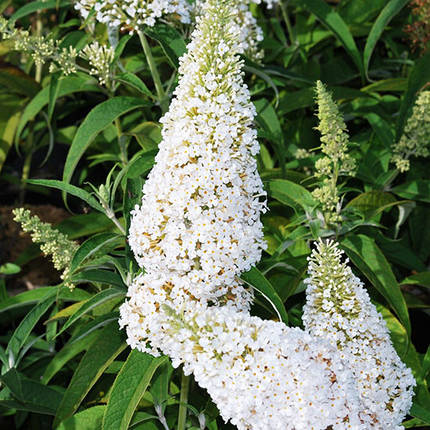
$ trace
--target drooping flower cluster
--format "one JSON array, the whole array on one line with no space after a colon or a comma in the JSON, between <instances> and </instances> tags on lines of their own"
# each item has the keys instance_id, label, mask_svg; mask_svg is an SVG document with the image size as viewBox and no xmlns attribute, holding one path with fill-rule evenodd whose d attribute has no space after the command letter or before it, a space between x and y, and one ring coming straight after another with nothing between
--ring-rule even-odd
<instances>
[{"instance_id":1,"label":"drooping flower cluster","mask_svg":"<svg viewBox=\"0 0 430 430\"><path fill-rule=\"evenodd\" d=\"M261 251L265 246L259 214L265 207L265 195L253 156L260 150L252 124L256 110L250 102L247 87L243 84L241 64L236 55L239 50L236 27L228 25L230 14L221 18L218 14L205 14L188 45L188 53L182 58L179 71L181 78L169 111L162 119L163 135L155 165L144 185L142 206L133 210L129 241L139 264L149 270L173 272L183 277L188 284L187 290L195 297L204 301L216 301L234 288L236 277L260 259Z\"/></svg>"},{"instance_id":2,"label":"drooping flower cluster","mask_svg":"<svg viewBox=\"0 0 430 430\"><path fill-rule=\"evenodd\" d=\"M87 19L90 13L94 11L96 20L112 27L120 27L125 30L133 31L143 26L154 26L157 19L167 15L176 15L182 23L190 23L190 6L187 0L123 0L119 1L103 0L79 0L74 6L80 13L84 19Z\"/></svg>"},{"instance_id":3,"label":"drooping flower cluster","mask_svg":"<svg viewBox=\"0 0 430 430\"><path fill-rule=\"evenodd\" d=\"M322 82L318 81L316 86L318 109L317 115L319 122L317 128L321 134L321 150L325 155L316 162L316 176L322 178L322 185L313 191L314 197L321 203L322 209L326 223L335 223L341 220L340 211L341 208L339 192L337 185L337 180L340 175L353 175L355 167L355 161L348 153L348 148L349 138L346 130L346 126L338 107Z\"/></svg>"},{"instance_id":4,"label":"drooping flower cluster","mask_svg":"<svg viewBox=\"0 0 430 430\"><path fill-rule=\"evenodd\" d=\"M224 306L207 306L189 297L178 302L176 278L146 273L135 278L129 290L130 300L121 307L121 325L127 325L128 342L134 348L148 352L148 347L143 339L150 340L150 352L157 355L161 352L171 357L174 366L183 365L184 374L192 374L200 386L206 389L218 407L223 418L229 420L241 430L251 429L298 430L321 429L369 429L372 418L364 413L351 373L340 358L335 348L297 328L289 328L282 323L260 319L238 308L232 300Z\"/></svg>"},{"instance_id":5,"label":"drooping flower cluster","mask_svg":"<svg viewBox=\"0 0 430 430\"><path fill-rule=\"evenodd\" d=\"M402 429L401 423L411 406L415 382L411 372L399 358L392 344L386 324L372 303L362 283L352 272L346 261L342 262L342 252L336 243L329 241L325 243L320 241L309 259L307 286L307 302L304 308L303 320L306 328L314 337L326 339L340 351L341 358L345 360L352 371L366 412L373 419L372 428L385 429Z\"/></svg>"},{"instance_id":6,"label":"drooping flower cluster","mask_svg":"<svg viewBox=\"0 0 430 430\"><path fill-rule=\"evenodd\" d=\"M407 122L403 134L398 142L393 145L393 152L392 161L400 172L405 172L409 170L410 166L410 157L430 157L430 91L422 91L419 95L413 109L412 113Z\"/></svg>"},{"instance_id":7,"label":"drooping flower cluster","mask_svg":"<svg viewBox=\"0 0 430 430\"><path fill-rule=\"evenodd\" d=\"M77 243L71 240L64 234L55 229L48 223L43 223L37 215L32 216L29 210L22 208L17 208L13 210L14 220L20 224L23 231L30 234L33 242L39 244L42 252L47 256L50 255L55 268L56 269L63 272L61 278L67 281L68 270L74 253L78 247ZM72 284L65 282L69 288L73 288Z\"/></svg>"}]
</instances>

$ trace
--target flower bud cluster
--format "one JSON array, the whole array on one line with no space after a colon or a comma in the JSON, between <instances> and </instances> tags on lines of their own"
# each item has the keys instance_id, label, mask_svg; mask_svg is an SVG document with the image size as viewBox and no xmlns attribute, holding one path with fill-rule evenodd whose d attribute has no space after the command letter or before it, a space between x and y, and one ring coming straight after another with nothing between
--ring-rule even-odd
<instances>
[{"instance_id":1,"label":"flower bud cluster","mask_svg":"<svg viewBox=\"0 0 430 430\"><path fill-rule=\"evenodd\" d=\"M105 45L100 45L97 41L85 46L82 50L81 57L85 59L89 62L91 68L90 70L90 74L98 77L99 83L102 85L110 85L111 77L111 67L114 61L114 49Z\"/></svg>"},{"instance_id":2,"label":"flower bud cluster","mask_svg":"<svg viewBox=\"0 0 430 430\"><path fill-rule=\"evenodd\" d=\"M402 429L401 423L411 406L415 382L411 372L400 359L393 346L385 322L372 303L362 283L352 272L346 261L342 262L342 252L336 243L331 241L325 242L319 241L309 260L307 286L307 302L304 308L303 323L312 336L328 340L333 346L338 348L341 358L345 360L353 373L361 399L364 405L366 414L373 418L372 428L385 429Z\"/></svg>"},{"instance_id":3,"label":"flower bud cluster","mask_svg":"<svg viewBox=\"0 0 430 430\"><path fill-rule=\"evenodd\" d=\"M97 77L101 85L109 86L111 79L111 71L114 60L114 48L94 42L86 46L79 53L73 46L65 47L61 47L62 40L55 40L41 36L31 36L28 31L14 28L6 19L0 17L0 34L3 40L11 40L14 44L14 49L30 54L36 65L41 66L49 62L49 71L52 73L59 71L66 76L75 73L79 70L86 70L76 64L77 57L84 59L89 62L91 69L87 72Z\"/></svg>"},{"instance_id":4,"label":"flower bud cluster","mask_svg":"<svg viewBox=\"0 0 430 430\"><path fill-rule=\"evenodd\" d=\"M393 152L392 161L400 172L405 172L409 170L410 166L409 158L412 156L417 157L430 157L430 91L424 91L419 94L411 115L406 124L403 135L401 136L400 141L393 145Z\"/></svg>"},{"instance_id":5,"label":"flower bud cluster","mask_svg":"<svg viewBox=\"0 0 430 430\"><path fill-rule=\"evenodd\" d=\"M61 277L66 283L69 288L73 288L73 285L67 282L68 269L72 260L73 255L78 247L77 243L68 239L66 235L53 228L49 223L44 223L36 215L32 216L30 211L23 208L17 208L13 210L14 220L20 224L23 231L31 234L32 241L40 245L40 249L46 256L50 255L54 265L55 269L63 272Z\"/></svg>"},{"instance_id":6,"label":"flower bud cluster","mask_svg":"<svg viewBox=\"0 0 430 430\"><path fill-rule=\"evenodd\" d=\"M321 151L326 155L317 161L315 165L316 171L316 176L322 178L322 184L313 191L313 195L321 204L325 219L328 224L337 222L341 220L340 211L341 207L339 193L337 186L337 180L340 175L354 175L355 161L348 153L348 148L349 138L346 130L346 126L338 107L322 82L318 80L316 88L318 108L317 116L319 121L317 128L321 134Z\"/></svg>"},{"instance_id":7,"label":"flower bud cluster","mask_svg":"<svg viewBox=\"0 0 430 430\"><path fill-rule=\"evenodd\" d=\"M239 37L240 53L244 53L253 60L257 61L263 59L264 52L260 49L259 44L263 39L263 31L258 25L256 20L250 10L250 3L259 4L263 2L260 0L240 0L238 1L233 1L231 5L231 13L232 19L231 25L235 26ZM204 0L196 0L193 11L193 15L196 16L203 10ZM269 9L280 0L265 0L263 1Z\"/></svg>"},{"instance_id":8,"label":"flower bud cluster","mask_svg":"<svg viewBox=\"0 0 430 430\"><path fill-rule=\"evenodd\" d=\"M51 71L61 70L66 75L76 72L76 58L78 54L76 50L72 47L66 48L60 46L61 41L56 41L52 39L39 36L32 36L27 30L17 29L8 21L4 17L0 17L0 33L2 40L9 40L13 42L15 50L27 53L32 57L36 65L42 66L49 61Z\"/></svg>"}]
</instances>

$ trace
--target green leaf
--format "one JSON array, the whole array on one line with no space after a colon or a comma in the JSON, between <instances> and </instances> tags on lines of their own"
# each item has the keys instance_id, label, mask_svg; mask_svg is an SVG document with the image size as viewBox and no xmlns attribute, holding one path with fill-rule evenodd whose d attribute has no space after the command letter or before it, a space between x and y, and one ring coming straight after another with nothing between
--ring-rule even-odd
<instances>
[{"instance_id":1,"label":"green leaf","mask_svg":"<svg viewBox=\"0 0 430 430\"><path fill-rule=\"evenodd\" d=\"M119 290L115 288L109 288L100 292L96 294L88 300L69 318L60 331L57 335L58 336L66 330L83 316L94 309L102 304L107 302L114 298L126 296L124 290Z\"/></svg>"},{"instance_id":2,"label":"green leaf","mask_svg":"<svg viewBox=\"0 0 430 430\"><path fill-rule=\"evenodd\" d=\"M16 369L12 369L1 376L0 379L3 384L8 387L14 397L20 404L21 409L42 414L55 415L61 396L61 392L28 378L20 373Z\"/></svg>"},{"instance_id":3,"label":"green leaf","mask_svg":"<svg viewBox=\"0 0 430 430\"><path fill-rule=\"evenodd\" d=\"M21 270L20 266L17 265L12 263L6 263L0 266L0 274L7 275L11 275L19 273Z\"/></svg>"},{"instance_id":4,"label":"green leaf","mask_svg":"<svg viewBox=\"0 0 430 430\"><path fill-rule=\"evenodd\" d=\"M91 237L81 244L73 256L72 260L70 264L70 273L75 272L78 267L86 260L92 256L101 249L109 245L114 245L121 238L118 234L112 233L101 233L95 235Z\"/></svg>"},{"instance_id":5,"label":"green leaf","mask_svg":"<svg viewBox=\"0 0 430 430\"><path fill-rule=\"evenodd\" d=\"M144 82L136 75L132 73L125 73L114 77L118 80L129 85L140 92L141 93L153 99L154 97L153 95Z\"/></svg>"},{"instance_id":6,"label":"green leaf","mask_svg":"<svg viewBox=\"0 0 430 430\"><path fill-rule=\"evenodd\" d=\"M32 77L28 75L20 69L14 66L7 65L0 67L0 84L7 88L8 92L12 92L29 97L34 97L40 90L40 86Z\"/></svg>"},{"instance_id":7,"label":"green leaf","mask_svg":"<svg viewBox=\"0 0 430 430\"><path fill-rule=\"evenodd\" d=\"M70 0L40 0L42 1L37 1L29 3L24 6L20 8L11 16L9 20L13 22L28 15L40 10L55 8L57 9L61 7L70 6Z\"/></svg>"},{"instance_id":8,"label":"green leaf","mask_svg":"<svg viewBox=\"0 0 430 430\"><path fill-rule=\"evenodd\" d=\"M6 350L6 354L9 359L9 363L10 367L15 367L18 363L16 362L19 353L36 324L54 302L56 299L56 292L54 291L48 293L45 297L41 298L40 303L33 307L30 312L26 315L13 333Z\"/></svg>"},{"instance_id":9,"label":"green leaf","mask_svg":"<svg viewBox=\"0 0 430 430\"><path fill-rule=\"evenodd\" d=\"M149 37L159 42L164 51L171 63L177 69L179 65L179 59L186 51L186 45L179 32L172 27L166 24L159 23L152 27L144 26L144 31Z\"/></svg>"},{"instance_id":10,"label":"green leaf","mask_svg":"<svg viewBox=\"0 0 430 430\"><path fill-rule=\"evenodd\" d=\"M152 396L155 405L161 407L164 412L168 400L170 396L169 391L170 380L173 370L173 368L170 361L166 361L158 368L151 382L150 392Z\"/></svg>"},{"instance_id":11,"label":"green leaf","mask_svg":"<svg viewBox=\"0 0 430 430\"><path fill-rule=\"evenodd\" d=\"M265 187L269 195L280 202L295 209L300 206L307 211L316 206L317 204L311 193L307 189L296 183L283 179L274 179L265 184Z\"/></svg>"},{"instance_id":12,"label":"green leaf","mask_svg":"<svg viewBox=\"0 0 430 430\"><path fill-rule=\"evenodd\" d=\"M120 116L130 111L140 107L149 106L149 103L139 98L122 96L109 99L99 104L92 109L78 129L68 153L63 172L63 181L69 183L77 165L80 159L89 146L99 133L107 127L116 119Z\"/></svg>"},{"instance_id":13,"label":"green leaf","mask_svg":"<svg viewBox=\"0 0 430 430\"><path fill-rule=\"evenodd\" d=\"M117 273L106 270L96 269L91 269L89 270L84 270L79 272L75 275L71 279L74 284L85 282L94 282L106 284L112 286L126 289L121 277Z\"/></svg>"},{"instance_id":14,"label":"green leaf","mask_svg":"<svg viewBox=\"0 0 430 430\"><path fill-rule=\"evenodd\" d=\"M74 342L67 343L64 347L55 354L53 358L46 367L42 377L41 378L41 382L46 385L58 372L63 369L66 364L72 359L82 352L88 349L97 337L98 337L99 333L97 331L93 331L86 336Z\"/></svg>"},{"instance_id":15,"label":"green leaf","mask_svg":"<svg viewBox=\"0 0 430 430\"><path fill-rule=\"evenodd\" d=\"M132 35L131 34L127 34L122 37L121 38L118 44L115 49L114 62L118 61L122 54L128 41L132 38Z\"/></svg>"},{"instance_id":16,"label":"green leaf","mask_svg":"<svg viewBox=\"0 0 430 430\"><path fill-rule=\"evenodd\" d=\"M252 267L248 272L244 273L239 277L248 284L258 291L270 302L277 314L279 319L288 325L288 315L286 311L283 303L276 291L272 285L264 275L256 268Z\"/></svg>"},{"instance_id":17,"label":"green leaf","mask_svg":"<svg viewBox=\"0 0 430 430\"><path fill-rule=\"evenodd\" d=\"M364 78L364 70L362 60L354 40L346 24L340 16L326 3L322 0L303 0L303 4L314 14L320 19L323 24L327 27L335 34L359 69L362 78Z\"/></svg>"},{"instance_id":18,"label":"green leaf","mask_svg":"<svg viewBox=\"0 0 430 430\"><path fill-rule=\"evenodd\" d=\"M126 188L126 192L124 194L124 200L123 204L124 212L124 217L126 221L126 231L128 236L131 222L131 211L136 205L141 203L141 199L143 183L143 180L141 176L134 178L127 178ZM127 268L131 265L137 270L137 265L135 260L134 255L127 240L126 243L126 258Z\"/></svg>"},{"instance_id":19,"label":"green leaf","mask_svg":"<svg viewBox=\"0 0 430 430\"><path fill-rule=\"evenodd\" d=\"M108 401L107 406L103 420L102 430L127 430L130 423L134 412L141 398L145 392L157 368L168 359L165 357L156 358L148 354L143 353L137 350L132 350L123 366L115 379Z\"/></svg>"},{"instance_id":20,"label":"green leaf","mask_svg":"<svg viewBox=\"0 0 430 430\"><path fill-rule=\"evenodd\" d=\"M390 0L382 10L373 25L367 38L363 56L364 68L367 77L370 59L377 42L385 29L394 16L398 14L403 7L407 4L409 0Z\"/></svg>"},{"instance_id":21,"label":"green leaf","mask_svg":"<svg viewBox=\"0 0 430 430\"><path fill-rule=\"evenodd\" d=\"M367 219L379 213L385 209L393 206L393 204L400 203L402 202L397 202L395 198L392 194L386 192L374 190L360 194L351 200L346 206L355 208L362 212Z\"/></svg>"},{"instance_id":22,"label":"green leaf","mask_svg":"<svg viewBox=\"0 0 430 430\"><path fill-rule=\"evenodd\" d=\"M308 107L313 105L315 101L315 93L314 88L305 88L300 90L296 91L289 92L281 96L279 104L279 114L283 115L298 109Z\"/></svg>"},{"instance_id":23,"label":"green leaf","mask_svg":"<svg viewBox=\"0 0 430 430\"><path fill-rule=\"evenodd\" d=\"M362 88L361 91L366 92L391 92L395 91L402 92L407 89L407 79L403 78L387 78L389 79L380 80L373 83Z\"/></svg>"},{"instance_id":24,"label":"green leaf","mask_svg":"<svg viewBox=\"0 0 430 430\"><path fill-rule=\"evenodd\" d=\"M107 406L98 405L84 410L70 417L62 422L55 430L96 430L101 429L103 417L106 407Z\"/></svg>"},{"instance_id":25,"label":"green leaf","mask_svg":"<svg viewBox=\"0 0 430 430\"><path fill-rule=\"evenodd\" d=\"M48 113L48 120L50 123L55 107L56 99L57 99L59 91L61 84L61 79L60 81L61 74L62 73L59 72L51 74L51 80L49 86L49 92Z\"/></svg>"},{"instance_id":26,"label":"green leaf","mask_svg":"<svg viewBox=\"0 0 430 430\"><path fill-rule=\"evenodd\" d=\"M101 212L104 212L104 209L92 195L86 191L80 188L62 181L57 180L43 179L30 179L25 182L35 185L38 185L58 189L64 192L72 195L79 198L87 203L88 205Z\"/></svg>"},{"instance_id":27,"label":"green leaf","mask_svg":"<svg viewBox=\"0 0 430 430\"><path fill-rule=\"evenodd\" d=\"M10 311L15 309L19 307L28 306L35 304L39 302L44 298L49 296L52 293L56 293L59 289L56 287L39 287L39 288L21 293L15 296L7 298L7 299L0 302L0 314L4 312ZM85 291L79 289L75 289L72 294L73 294L72 300L76 300L78 301L89 296ZM64 299L71 300L70 296L71 294L69 290L65 291L66 290L61 289L59 293L59 298ZM81 293L87 294L84 298Z\"/></svg>"},{"instance_id":28,"label":"green leaf","mask_svg":"<svg viewBox=\"0 0 430 430\"><path fill-rule=\"evenodd\" d=\"M60 79L61 84L56 98L58 98L78 92L100 92L101 90L98 86L94 85L94 79L85 75L83 76L68 76ZM49 103L50 87L45 87L31 100L24 110L19 122L15 138L17 142L23 130L27 123L31 120Z\"/></svg>"},{"instance_id":29,"label":"green leaf","mask_svg":"<svg viewBox=\"0 0 430 430\"><path fill-rule=\"evenodd\" d=\"M415 180L411 182L401 184L393 188L391 191L401 197L420 201L430 203L430 180Z\"/></svg>"},{"instance_id":30,"label":"green leaf","mask_svg":"<svg viewBox=\"0 0 430 430\"><path fill-rule=\"evenodd\" d=\"M428 425L430 425L430 411L426 408L414 402L409 412L410 415L423 421Z\"/></svg>"},{"instance_id":31,"label":"green leaf","mask_svg":"<svg viewBox=\"0 0 430 430\"><path fill-rule=\"evenodd\" d=\"M3 107L0 110L0 171L1 171L10 149L13 144L15 135L21 116L21 111L23 107L23 101L18 98L14 95L2 95L0 99L0 105Z\"/></svg>"},{"instance_id":32,"label":"green leaf","mask_svg":"<svg viewBox=\"0 0 430 430\"><path fill-rule=\"evenodd\" d=\"M416 61L415 65L410 73L408 81L408 88L403 98L401 105L396 128L396 140L400 139L402 133L409 113L410 113L417 94L430 80L430 52L429 52Z\"/></svg>"},{"instance_id":33,"label":"green leaf","mask_svg":"<svg viewBox=\"0 0 430 430\"><path fill-rule=\"evenodd\" d=\"M54 427L58 426L61 422L71 416L77 409L91 388L97 381L104 371L113 361L127 346L123 339L123 334L119 329L118 322L115 321L106 326L99 334L99 335L87 351L81 360L75 372L58 408L54 423Z\"/></svg>"},{"instance_id":34,"label":"green leaf","mask_svg":"<svg viewBox=\"0 0 430 430\"><path fill-rule=\"evenodd\" d=\"M411 369L415 378L417 385L414 390L415 394L414 400L417 402L430 408L430 396L429 394L426 380L422 378L422 368L419 356L413 344L412 345L404 328L396 317L385 307L377 303L376 307L378 311L383 317L390 332L390 337L397 352L402 361Z\"/></svg>"},{"instance_id":35,"label":"green leaf","mask_svg":"<svg viewBox=\"0 0 430 430\"><path fill-rule=\"evenodd\" d=\"M390 148L394 142L394 134L391 128L389 123L382 118L377 114L373 113L365 114L365 117L368 121L376 135L386 148Z\"/></svg>"},{"instance_id":36,"label":"green leaf","mask_svg":"<svg viewBox=\"0 0 430 430\"><path fill-rule=\"evenodd\" d=\"M401 281L400 284L403 285L418 285L430 288L430 272L426 271L428 272L423 272L419 273L409 276Z\"/></svg>"},{"instance_id":37,"label":"green leaf","mask_svg":"<svg viewBox=\"0 0 430 430\"><path fill-rule=\"evenodd\" d=\"M363 235L348 236L341 242L341 246L346 252L351 261L356 265L372 284L387 301L396 313L410 336L411 328L407 306L398 284L389 264L385 257L376 244L373 239Z\"/></svg>"}]
</instances>

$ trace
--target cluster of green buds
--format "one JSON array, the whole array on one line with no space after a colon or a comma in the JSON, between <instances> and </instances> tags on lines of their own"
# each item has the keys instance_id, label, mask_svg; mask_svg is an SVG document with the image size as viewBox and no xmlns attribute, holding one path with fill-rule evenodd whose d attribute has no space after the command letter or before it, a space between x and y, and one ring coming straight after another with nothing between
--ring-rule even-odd
<instances>
[{"instance_id":1,"label":"cluster of green buds","mask_svg":"<svg viewBox=\"0 0 430 430\"><path fill-rule=\"evenodd\" d=\"M78 53L76 49L72 47L62 47L60 41L45 37L32 35L26 30L14 28L14 25L3 17L0 17L0 34L3 40L10 40L13 44L15 50L29 54L34 61L36 65L41 66L46 63L50 63L50 72L61 70L63 74L67 75L77 72L76 60Z\"/></svg>"},{"instance_id":2,"label":"cluster of green buds","mask_svg":"<svg viewBox=\"0 0 430 430\"><path fill-rule=\"evenodd\" d=\"M340 175L353 175L355 168L355 161L348 152L349 137L345 123L337 105L333 100L331 95L321 81L318 81L316 87L318 109L317 116L320 124L315 128L321 132L321 150L325 155L316 162L315 166L316 172L316 176L322 180L320 186L316 188L313 192L314 197L319 201L321 205L325 223L329 225L339 222L341 218L340 214L341 204L340 194L337 183Z\"/></svg>"},{"instance_id":3,"label":"cluster of green buds","mask_svg":"<svg viewBox=\"0 0 430 430\"><path fill-rule=\"evenodd\" d=\"M410 157L430 157L430 91L422 91L418 97L410 117L405 127L404 132L399 141L393 147L393 155L391 161L395 164L397 169L401 172L407 172L410 168Z\"/></svg>"},{"instance_id":4,"label":"cluster of green buds","mask_svg":"<svg viewBox=\"0 0 430 430\"><path fill-rule=\"evenodd\" d=\"M25 53L31 56L37 66L42 66L49 63L49 70L51 73L60 72L65 76L81 71L86 72L98 78L100 85L110 87L112 78L112 70L114 59L114 49L105 45L101 45L96 41L84 47L80 52L72 46L65 47L62 40L55 40L48 37L32 35L26 30L15 28L13 24L4 18L0 16L0 35L2 39L11 41L15 50ZM76 63L78 58L82 58L88 62L91 68L88 70Z\"/></svg>"},{"instance_id":5,"label":"cluster of green buds","mask_svg":"<svg viewBox=\"0 0 430 430\"><path fill-rule=\"evenodd\" d=\"M23 231L30 234L33 242L39 244L41 250L45 256L51 256L52 261L55 269L62 272L61 278L63 279L65 285L73 290L73 285L68 278L68 272L74 253L78 247L77 243L70 240L67 236L51 226L52 225L41 221L38 216L32 215L29 210L22 208L17 208L13 210L14 220L20 224Z\"/></svg>"}]
</instances>

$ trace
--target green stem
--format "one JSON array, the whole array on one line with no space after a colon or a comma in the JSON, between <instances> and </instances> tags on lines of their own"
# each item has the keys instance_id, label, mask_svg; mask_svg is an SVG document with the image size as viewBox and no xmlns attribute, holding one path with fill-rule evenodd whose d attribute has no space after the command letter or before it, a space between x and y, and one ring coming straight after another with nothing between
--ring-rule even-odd
<instances>
[{"instance_id":1,"label":"green stem","mask_svg":"<svg viewBox=\"0 0 430 430\"><path fill-rule=\"evenodd\" d=\"M284 4L281 0L280 3L281 10L286 26L290 41L290 43L292 46L295 42L294 34L287 10L287 5L289 0L287 0Z\"/></svg>"},{"instance_id":2,"label":"green stem","mask_svg":"<svg viewBox=\"0 0 430 430\"><path fill-rule=\"evenodd\" d=\"M167 109L165 93L161 81L160 76L157 69L153 56L146 37L142 31L138 31L139 38L145 54L151 73L154 83L157 95L158 101L160 104L162 110L164 113Z\"/></svg>"},{"instance_id":3,"label":"green stem","mask_svg":"<svg viewBox=\"0 0 430 430\"><path fill-rule=\"evenodd\" d=\"M185 376L182 370L181 383L180 401L179 408L178 419L178 423L177 430L185 430L186 419L187 413L187 408L188 396L190 381L190 376Z\"/></svg>"},{"instance_id":4,"label":"green stem","mask_svg":"<svg viewBox=\"0 0 430 430\"><path fill-rule=\"evenodd\" d=\"M31 147L30 147L28 152L25 157L24 163L22 171L21 182L21 186L19 198L20 204L23 204L24 202L27 184L26 183L27 179L29 179L30 172L32 159L32 151Z\"/></svg>"},{"instance_id":5,"label":"green stem","mask_svg":"<svg viewBox=\"0 0 430 430\"><path fill-rule=\"evenodd\" d=\"M42 22L40 14L40 11L37 12L36 29L36 34L39 38L40 37L42 33ZM42 64L37 63L36 66L35 76L35 80L38 84L39 83L41 82L42 74Z\"/></svg>"}]
</instances>

